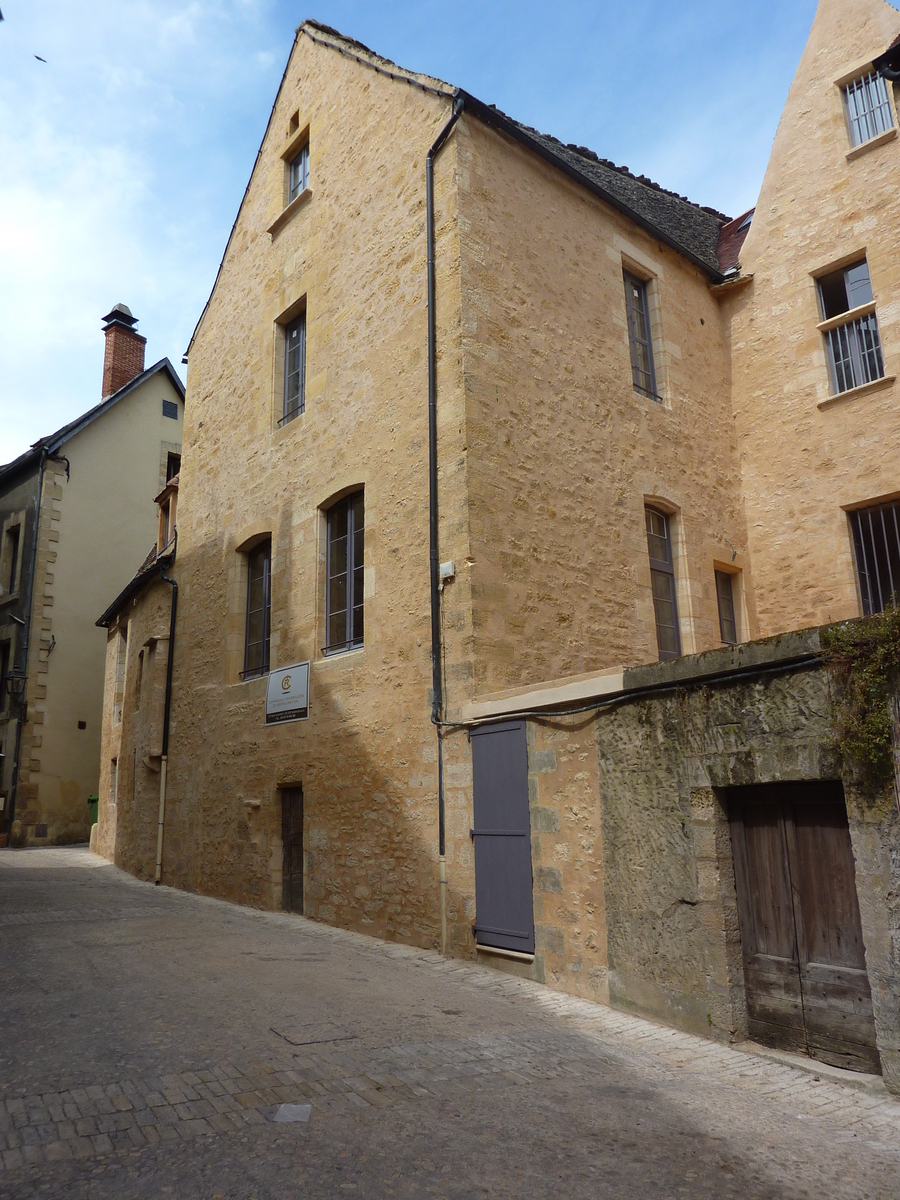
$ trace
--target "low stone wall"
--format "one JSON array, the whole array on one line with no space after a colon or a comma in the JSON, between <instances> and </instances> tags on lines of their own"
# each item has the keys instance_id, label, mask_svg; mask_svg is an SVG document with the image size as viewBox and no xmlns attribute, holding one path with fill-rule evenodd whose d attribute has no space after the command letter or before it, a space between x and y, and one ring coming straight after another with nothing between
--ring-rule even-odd
<instances>
[{"instance_id":1,"label":"low stone wall","mask_svg":"<svg viewBox=\"0 0 900 1200\"><path fill-rule=\"evenodd\" d=\"M841 780L845 791L878 1044L885 1081L892 1090L900 1090L900 820L892 788L874 799L861 794L843 768L834 741L829 674L813 656L819 650L819 631L812 630L626 672L625 684L635 695L596 717L610 1003L722 1041L747 1036L746 1007L729 827L718 789L749 784L809 780ZM742 668L758 673L721 678L724 674Z\"/></svg>"}]
</instances>

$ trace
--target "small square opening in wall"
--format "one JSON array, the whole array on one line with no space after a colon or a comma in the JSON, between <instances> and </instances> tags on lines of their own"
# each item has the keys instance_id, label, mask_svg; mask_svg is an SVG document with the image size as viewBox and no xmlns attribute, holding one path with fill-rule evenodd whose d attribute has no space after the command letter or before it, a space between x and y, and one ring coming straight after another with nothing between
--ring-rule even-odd
<instances>
[{"instance_id":1,"label":"small square opening in wall","mask_svg":"<svg viewBox=\"0 0 900 1200\"><path fill-rule=\"evenodd\" d=\"M77 728L80 730L86 730L86 721L80 719L77 723Z\"/></svg>"},{"instance_id":2,"label":"small square opening in wall","mask_svg":"<svg viewBox=\"0 0 900 1200\"><path fill-rule=\"evenodd\" d=\"M178 406L176 402L168 400L162 400L162 415L167 418L178 420Z\"/></svg>"}]
</instances>

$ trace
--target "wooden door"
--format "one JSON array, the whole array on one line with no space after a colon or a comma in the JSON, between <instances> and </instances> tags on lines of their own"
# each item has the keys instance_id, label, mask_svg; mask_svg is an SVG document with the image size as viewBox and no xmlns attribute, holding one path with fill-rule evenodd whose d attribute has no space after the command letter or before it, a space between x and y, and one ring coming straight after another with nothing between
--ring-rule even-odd
<instances>
[{"instance_id":1,"label":"wooden door","mask_svg":"<svg viewBox=\"0 0 900 1200\"><path fill-rule=\"evenodd\" d=\"M477 727L472 730L474 828L471 832L475 850L476 902L476 939L480 944L527 953L534 953L533 886L531 855L526 733L524 720Z\"/></svg>"},{"instance_id":2,"label":"wooden door","mask_svg":"<svg viewBox=\"0 0 900 1200\"><path fill-rule=\"evenodd\" d=\"M869 983L865 963L852 849L841 783L799 783L728 789L727 798L732 837L750 1036L762 1043L805 1053L832 1064L856 1070L880 1072Z\"/></svg>"},{"instance_id":3,"label":"wooden door","mask_svg":"<svg viewBox=\"0 0 900 1200\"><path fill-rule=\"evenodd\" d=\"M303 788L298 786L282 789L283 897L283 908L287 911L303 914Z\"/></svg>"}]
</instances>

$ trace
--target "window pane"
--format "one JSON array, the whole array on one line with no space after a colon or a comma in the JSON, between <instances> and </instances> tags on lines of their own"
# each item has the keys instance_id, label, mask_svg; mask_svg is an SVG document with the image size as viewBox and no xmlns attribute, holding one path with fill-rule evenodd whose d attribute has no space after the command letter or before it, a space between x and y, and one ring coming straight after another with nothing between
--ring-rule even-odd
<instances>
[{"instance_id":1,"label":"window pane","mask_svg":"<svg viewBox=\"0 0 900 1200\"><path fill-rule=\"evenodd\" d=\"M331 609L332 613L343 612L347 607L347 575L344 573L332 577L330 583L330 587Z\"/></svg>"},{"instance_id":2,"label":"window pane","mask_svg":"<svg viewBox=\"0 0 900 1200\"><path fill-rule=\"evenodd\" d=\"M283 421L288 419L305 410L305 362L306 340L306 314L285 328L285 348Z\"/></svg>"},{"instance_id":3,"label":"window pane","mask_svg":"<svg viewBox=\"0 0 900 1200\"><path fill-rule=\"evenodd\" d=\"M364 494L360 492L341 500L328 513L329 551L327 611L327 647L342 648L348 645L361 645L363 624L364 546Z\"/></svg>"},{"instance_id":4,"label":"window pane","mask_svg":"<svg viewBox=\"0 0 900 1200\"><path fill-rule=\"evenodd\" d=\"M854 540L857 573L864 615L875 613L897 604L900 597L900 504L895 502L855 511L849 514Z\"/></svg>"},{"instance_id":5,"label":"window pane","mask_svg":"<svg viewBox=\"0 0 900 1200\"><path fill-rule=\"evenodd\" d=\"M729 573L717 570L715 574L721 639L726 644L737 644L737 635L733 596L733 579Z\"/></svg>"},{"instance_id":6,"label":"window pane","mask_svg":"<svg viewBox=\"0 0 900 1200\"><path fill-rule=\"evenodd\" d=\"M630 347L634 387L643 393L655 397L655 383L647 297L647 287L644 282L626 272L624 276Z\"/></svg>"},{"instance_id":7,"label":"window pane","mask_svg":"<svg viewBox=\"0 0 900 1200\"><path fill-rule=\"evenodd\" d=\"M822 308L823 319L827 320L837 316L847 311L849 307L846 290L845 272L842 270L823 277L818 282Z\"/></svg>"},{"instance_id":8,"label":"window pane","mask_svg":"<svg viewBox=\"0 0 900 1200\"><path fill-rule=\"evenodd\" d=\"M672 564L672 558L669 537L668 519L665 514L648 507L645 511L646 518L648 549L650 558L658 562Z\"/></svg>"},{"instance_id":9,"label":"window pane","mask_svg":"<svg viewBox=\"0 0 900 1200\"><path fill-rule=\"evenodd\" d=\"M850 308L852 308L872 302L873 294L867 262L863 261L847 269L845 274L848 303Z\"/></svg>"},{"instance_id":10,"label":"window pane","mask_svg":"<svg viewBox=\"0 0 900 1200\"><path fill-rule=\"evenodd\" d=\"M680 653L677 625L677 614L674 589L674 579L671 575L651 569L651 578L658 646L660 657L677 657Z\"/></svg>"},{"instance_id":11,"label":"window pane","mask_svg":"<svg viewBox=\"0 0 900 1200\"><path fill-rule=\"evenodd\" d=\"M244 676L265 673L269 665L270 612L270 575L271 543L266 541L254 548L248 555L247 609L245 631L245 649Z\"/></svg>"}]
</instances>

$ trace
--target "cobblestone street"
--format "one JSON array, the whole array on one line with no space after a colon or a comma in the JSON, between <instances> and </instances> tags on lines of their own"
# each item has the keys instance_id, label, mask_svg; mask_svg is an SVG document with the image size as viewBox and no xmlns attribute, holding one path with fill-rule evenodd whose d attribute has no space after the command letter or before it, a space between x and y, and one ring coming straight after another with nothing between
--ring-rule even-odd
<instances>
[{"instance_id":1,"label":"cobblestone street","mask_svg":"<svg viewBox=\"0 0 900 1200\"><path fill-rule=\"evenodd\" d=\"M283 1200L354 1193L365 1196L616 1197L886 1197L900 1196L900 1106L877 1080L771 1054L706 1042L491 971L333 929L286 914L267 914L139 883L77 848L0 852L0 948L3 1033L0 1043L0 1197L154 1197Z\"/></svg>"}]
</instances>

